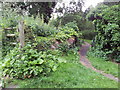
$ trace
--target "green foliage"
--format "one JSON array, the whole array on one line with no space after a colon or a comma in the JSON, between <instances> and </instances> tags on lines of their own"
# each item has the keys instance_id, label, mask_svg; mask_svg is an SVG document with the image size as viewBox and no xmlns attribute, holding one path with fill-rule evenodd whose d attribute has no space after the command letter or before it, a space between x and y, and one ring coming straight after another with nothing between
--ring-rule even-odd
<instances>
[{"instance_id":1,"label":"green foliage","mask_svg":"<svg viewBox=\"0 0 120 90\"><path fill-rule=\"evenodd\" d=\"M92 65L99 70L101 70L108 74L111 74L115 76L116 77L118 77L118 64L108 61L107 62L107 58L95 57L97 56L95 56L93 51L89 51L87 56L89 56L87 58L91 61Z\"/></svg>"},{"instance_id":2,"label":"green foliage","mask_svg":"<svg viewBox=\"0 0 120 90\"><path fill-rule=\"evenodd\" d=\"M84 41L90 44L91 44L91 41L93 40L84 39Z\"/></svg>"},{"instance_id":3,"label":"green foliage","mask_svg":"<svg viewBox=\"0 0 120 90\"><path fill-rule=\"evenodd\" d=\"M46 24L40 25L40 24L36 26L34 30L35 34L39 36L43 36L44 37L49 36L55 33L56 29L53 27Z\"/></svg>"},{"instance_id":4,"label":"green foliage","mask_svg":"<svg viewBox=\"0 0 120 90\"><path fill-rule=\"evenodd\" d=\"M59 25L62 26L68 23L72 22L74 22L70 24L73 28L74 24L76 24L78 28L78 31L89 30L94 30L94 26L92 22L88 21L83 17L82 16L81 14L67 14L63 16L56 19L57 20L52 21L53 25L57 27L59 27ZM72 24L73 24L73 25L72 26Z\"/></svg>"},{"instance_id":5,"label":"green foliage","mask_svg":"<svg viewBox=\"0 0 120 90\"><path fill-rule=\"evenodd\" d=\"M95 37L96 47L100 49L104 52L106 52L106 56L111 57L113 60L115 57L116 61L119 60L119 53L120 55L119 51L119 47L120 43L119 45L120 39L119 41L120 35L119 29L118 25L114 24L107 24L109 25L105 27L103 31L99 31L99 34Z\"/></svg>"},{"instance_id":6,"label":"green foliage","mask_svg":"<svg viewBox=\"0 0 120 90\"><path fill-rule=\"evenodd\" d=\"M95 15L97 15L97 17L102 17L100 18L96 18L94 21L96 29L97 34L95 38L95 40L93 40L95 44L95 47L93 47L97 50L99 51L97 52L102 52L102 55L100 56L105 56L105 57L107 56L110 60L112 59L116 59L114 60L118 62L120 61L119 57L120 59L120 48L119 50L120 42L119 44L120 40L120 32L119 23L120 19L118 17L119 6L118 5L114 5L114 6L106 8L102 8L102 10L100 10L100 12L98 12L97 11ZM99 9L99 8L96 9L99 11Z\"/></svg>"},{"instance_id":7,"label":"green foliage","mask_svg":"<svg viewBox=\"0 0 120 90\"><path fill-rule=\"evenodd\" d=\"M102 16L101 13L107 8L109 7L106 5L100 4L98 5L94 8L91 9L87 15L86 18L87 19L92 21L100 17L97 16Z\"/></svg>"},{"instance_id":8,"label":"green foliage","mask_svg":"<svg viewBox=\"0 0 120 90\"><path fill-rule=\"evenodd\" d=\"M37 37L37 48L39 51L43 50L47 50L51 48L49 47L53 44L54 38L52 37Z\"/></svg>"},{"instance_id":9,"label":"green foliage","mask_svg":"<svg viewBox=\"0 0 120 90\"><path fill-rule=\"evenodd\" d=\"M49 36L56 33L57 29L56 31L56 28L51 25L44 23L43 17L42 20L39 16L35 17L37 18L31 17L26 16L25 18L24 16L24 20L27 27L28 26L31 30L32 28L32 32L33 31L35 35L45 37Z\"/></svg>"},{"instance_id":10,"label":"green foliage","mask_svg":"<svg viewBox=\"0 0 120 90\"><path fill-rule=\"evenodd\" d=\"M58 49L64 53L64 54L68 54L67 53L70 49L70 48L67 42L66 42L59 44Z\"/></svg>"},{"instance_id":11,"label":"green foliage","mask_svg":"<svg viewBox=\"0 0 120 90\"><path fill-rule=\"evenodd\" d=\"M65 25L69 27L74 29L74 30L78 32L79 30L76 22L74 21L72 22L70 22L66 24Z\"/></svg>"},{"instance_id":12,"label":"green foliage","mask_svg":"<svg viewBox=\"0 0 120 90\"><path fill-rule=\"evenodd\" d=\"M6 75L8 75L12 77L25 79L23 78L30 78L35 76L44 75L45 75L51 72L52 71L56 71L57 68L59 64L58 63L58 59L57 57L52 55L49 50L49 52L39 52L38 54L37 50L33 49L31 45L29 44L27 44L24 48L20 49L17 47L16 47L8 53L4 59L5 60L2 66L3 72L4 77Z\"/></svg>"},{"instance_id":13,"label":"green foliage","mask_svg":"<svg viewBox=\"0 0 120 90\"><path fill-rule=\"evenodd\" d=\"M16 79L12 79L14 80L10 82L12 83L8 83L7 88L11 86L9 85L17 85L19 89L20 88L118 88L118 82L111 80L100 74L89 69L85 67L79 63L79 56L77 52L74 54L74 50L70 50L68 55L61 56L59 57L63 60L66 60L66 63L61 63L56 72L51 73L51 75L42 77L43 76L29 79L22 80ZM108 63L103 63L106 61L101 61L101 64L97 64L99 65L98 67L102 65L103 67L107 65L108 68L106 68L106 70L109 69L109 67L113 69L111 70L116 70L113 72L117 71L116 66L112 65L113 63L110 64L110 67ZM94 59L95 63L99 63L97 62L99 61L95 60ZM59 55L61 55L60 53Z\"/></svg>"},{"instance_id":14,"label":"green foliage","mask_svg":"<svg viewBox=\"0 0 120 90\"><path fill-rule=\"evenodd\" d=\"M1 14L2 14L0 17L1 18L0 22L0 26L2 30L2 51L1 49L2 53L2 57L4 57L7 53L8 52L13 49L14 45L11 45L11 43L16 41L16 36L14 37L6 37L7 34L18 34L16 32L16 28L18 24L18 21L22 18L19 16L20 15L16 13L16 10L13 10L8 7L6 9L5 7L1 9L3 9L3 10ZM12 30L5 30L5 28L13 28L14 26L14 29Z\"/></svg>"},{"instance_id":15,"label":"green foliage","mask_svg":"<svg viewBox=\"0 0 120 90\"><path fill-rule=\"evenodd\" d=\"M67 27L67 23L65 26L61 27L60 27L58 32L55 36L55 39L62 40L64 41L72 36L78 36L79 34L72 28L68 26Z\"/></svg>"},{"instance_id":16,"label":"green foliage","mask_svg":"<svg viewBox=\"0 0 120 90\"><path fill-rule=\"evenodd\" d=\"M42 16L43 14L44 20L46 23L47 23L51 17L51 13L52 13L54 8L57 3L55 2L13 2L8 4L12 5L11 6L11 8L16 9L18 9L19 13L23 14L24 15L23 11L24 12L28 12L26 13L30 16L34 15L32 16L36 17L39 13L39 16Z\"/></svg>"},{"instance_id":17,"label":"green foliage","mask_svg":"<svg viewBox=\"0 0 120 90\"><path fill-rule=\"evenodd\" d=\"M57 40L61 42L65 43L67 39L73 36L77 36L75 37L81 36L81 33L77 33L76 29L77 31L77 27L74 23L74 26L71 26L72 22L69 23L62 27L59 27L57 31L55 33L57 34L52 34L51 36L43 37L38 37L40 36L37 37L38 45L38 49L41 50L45 50L49 49L51 45L55 43L54 41Z\"/></svg>"},{"instance_id":18,"label":"green foliage","mask_svg":"<svg viewBox=\"0 0 120 90\"><path fill-rule=\"evenodd\" d=\"M94 38L96 34L97 33L93 30L85 30L81 32L82 34L82 38L85 39L91 40L94 39Z\"/></svg>"},{"instance_id":19,"label":"green foliage","mask_svg":"<svg viewBox=\"0 0 120 90\"><path fill-rule=\"evenodd\" d=\"M2 18L0 21L0 25L2 28L15 27L16 27L17 24L20 18L20 16L14 11L9 9L5 9L7 10L3 10L5 11L1 14L3 14L1 18Z\"/></svg>"}]
</instances>

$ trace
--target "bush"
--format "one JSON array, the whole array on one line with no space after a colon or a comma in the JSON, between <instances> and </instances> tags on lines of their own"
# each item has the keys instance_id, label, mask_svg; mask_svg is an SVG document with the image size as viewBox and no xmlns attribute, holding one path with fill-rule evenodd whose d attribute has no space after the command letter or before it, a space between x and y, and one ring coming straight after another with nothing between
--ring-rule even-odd
<instances>
[{"instance_id":1,"label":"bush","mask_svg":"<svg viewBox=\"0 0 120 90\"><path fill-rule=\"evenodd\" d=\"M110 59L108 60L113 60L119 62L120 62L120 58L119 60L120 54L120 31L119 24L120 20L118 16L118 11L120 10L119 5L113 5L113 6L106 8L100 8L102 9L100 14L100 12L96 12L95 17L97 14L97 17L101 17L103 19L96 18L94 21L96 29L97 34L94 40L95 44L95 47L93 47L99 51L104 52L104 55L108 57ZM100 10L98 7L98 11Z\"/></svg>"},{"instance_id":2,"label":"bush","mask_svg":"<svg viewBox=\"0 0 120 90\"><path fill-rule=\"evenodd\" d=\"M36 47L39 51L43 50L42 51L50 49L50 46L53 44L55 39L53 38L55 37L39 37L38 35L37 40L37 47Z\"/></svg>"},{"instance_id":3,"label":"bush","mask_svg":"<svg viewBox=\"0 0 120 90\"><path fill-rule=\"evenodd\" d=\"M52 26L53 25L57 27L62 26L63 26L67 24L69 25L67 26L69 26L76 30L76 25L77 27L77 31L90 30L94 30L94 26L92 22L87 20L86 19L82 17L82 15L75 13L77 14L67 14L61 17L56 18L58 19L53 20L50 22Z\"/></svg>"},{"instance_id":4,"label":"bush","mask_svg":"<svg viewBox=\"0 0 120 90\"><path fill-rule=\"evenodd\" d=\"M56 30L55 28L46 24L42 24L44 25L36 25L35 29L34 30L34 31L36 35L45 37L48 36L55 34Z\"/></svg>"},{"instance_id":5,"label":"bush","mask_svg":"<svg viewBox=\"0 0 120 90\"><path fill-rule=\"evenodd\" d=\"M51 72L52 71L56 71L57 68L59 64L58 63L58 59L55 55L54 57L50 52L39 52L38 54L37 50L33 49L31 45L29 44L28 43L25 47L20 50L18 47L16 47L8 53L4 59L5 60L2 66L3 72L4 77L5 75L9 75L10 77L21 78L21 79L35 77L33 76L45 75Z\"/></svg>"},{"instance_id":6,"label":"bush","mask_svg":"<svg viewBox=\"0 0 120 90\"><path fill-rule=\"evenodd\" d=\"M59 44L58 49L64 53L67 54L67 52L68 52L70 48L67 42L62 42L64 43Z\"/></svg>"},{"instance_id":7,"label":"bush","mask_svg":"<svg viewBox=\"0 0 120 90\"><path fill-rule=\"evenodd\" d=\"M72 36L76 36L76 38L79 34L71 27L67 25L66 25L62 27L60 27L58 31L59 31L55 36L54 34L54 38L58 40L64 41ZM81 36L81 33L80 34Z\"/></svg>"},{"instance_id":8,"label":"bush","mask_svg":"<svg viewBox=\"0 0 120 90\"><path fill-rule=\"evenodd\" d=\"M71 28L75 29L73 30L77 32L79 31L79 29L76 22L75 21L71 22L70 22L64 25L70 28Z\"/></svg>"},{"instance_id":9,"label":"bush","mask_svg":"<svg viewBox=\"0 0 120 90\"><path fill-rule=\"evenodd\" d=\"M71 23L69 23L62 27L59 27L58 30L54 31L56 32L53 32L57 34L53 34L50 36L42 37L44 36L37 36L37 43L38 41L37 49L42 50L46 50L50 48L50 46L54 44L56 42L53 42L57 40L61 42L67 41L65 40L73 36L78 37L80 35L81 37L81 33L78 34L77 31L78 29L77 24L76 26L74 22L69 22ZM72 24L74 23L74 27Z\"/></svg>"},{"instance_id":10,"label":"bush","mask_svg":"<svg viewBox=\"0 0 120 90\"><path fill-rule=\"evenodd\" d=\"M34 17L30 17L26 16L25 18L24 16L25 25L30 27L34 32L37 36L43 36L44 37L49 36L56 33L57 30L56 29L54 26L44 23L44 20L39 17L36 17L34 20Z\"/></svg>"},{"instance_id":11,"label":"bush","mask_svg":"<svg viewBox=\"0 0 120 90\"><path fill-rule=\"evenodd\" d=\"M82 38L85 39L91 40L94 39L94 38L97 33L93 30L85 30L81 32L82 34Z\"/></svg>"}]
</instances>

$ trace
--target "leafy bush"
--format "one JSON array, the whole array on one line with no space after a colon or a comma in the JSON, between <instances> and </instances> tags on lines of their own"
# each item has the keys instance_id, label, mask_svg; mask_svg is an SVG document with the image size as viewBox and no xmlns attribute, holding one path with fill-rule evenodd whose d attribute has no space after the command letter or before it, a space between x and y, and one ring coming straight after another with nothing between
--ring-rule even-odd
<instances>
[{"instance_id":1,"label":"leafy bush","mask_svg":"<svg viewBox=\"0 0 120 90\"><path fill-rule=\"evenodd\" d=\"M76 30L77 30L77 27L78 26L74 26L74 27L70 25L73 23L67 23L69 24L64 25L66 26L60 27L59 28L56 32L56 34L52 34L51 36L44 37L38 36L37 39L38 44L37 48L40 50L45 50L49 49L51 45L55 43L55 42L53 41L58 40L61 42L66 42L66 38L67 39L73 36L79 37L78 36L80 35L81 37L81 33L78 34ZM75 28L76 28L76 29L72 29Z\"/></svg>"},{"instance_id":2,"label":"leafy bush","mask_svg":"<svg viewBox=\"0 0 120 90\"><path fill-rule=\"evenodd\" d=\"M4 77L6 75L8 75L12 77L25 79L23 78L30 78L36 76L42 75L43 74L45 75L51 72L52 71L56 71L57 68L59 64L58 63L58 59L55 55L54 57L50 52L39 52L38 54L37 50L30 48L33 47L29 44L28 43L25 47L20 50L18 47L16 47L8 53L4 59L5 60L2 66L3 72Z\"/></svg>"},{"instance_id":3,"label":"leafy bush","mask_svg":"<svg viewBox=\"0 0 120 90\"><path fill-rule=\"evenodd\" d=\"M118 11L120 10L118 5L114 5L111 7L105 8L101 10L101 13L99 12L94 15L101 17L103 19L96 18L94 21L96 28L97 35L96 36L94 42L95 42L95 46L94 48L101 52L105 52L103 54L109 58L110 60L114 60L118 62L120 62L120 58L119 60L120 54L120 42L119 44L120 40L120 31L119 24L120 20L118 16Z\"/></svg>"},{"instance_id":4,"label":"leafy bush","mask_svg":"<svg viewBox=\"0 0 120 90\"><path fill-rule=\"evenodd\" d=\"M54 26L44 23L44 20L39 17L36 17L34 20L34 17L30 17L26 16L25 18L24 16L24 20L27 27L28 25L34 32L37 36L43 36L44 37L49 36L56 33L56 28Z\"/></svg>"},{"instance_id":5,"label":"leafy bush","mask_svg":"<svg viewBox=\"0 0 120 90\"><path fill-rule=\"evenodd\" d=\"M40 52L42 49L42 51L50 49L50 47L53 43L54 39L55 41L54 37L39 37L38 35L37 40L37 48Z\"/></svg>"},{"instance_id":6,"label":"leafy bush","mask_svg":"<svg viewBox=\"0 0 120 90\"><path fill-rule=\"evenodd\" d=\"M75 13L77 14L65 14L64 16L60 17L59 17L56 19L51 21L52 24L50 25L53 25L57 27L62 26L66 26L64 25L69 24L67 25L78 31L89 30L94 30L94 26L92 22L87 20L83 17L82 16L80 13ZM77 30L76 28L77 25Z\"/></svg>"},{"instance_id":7,"label":"leafy bush","mask_svg":"<svg viewBox=\"0 0 120 90\"><path fill-rule=\"evenodd\" d=\"M94 38L97 33L93 30L85 30L81 32L82 34L82 38L85 39L91 40L94 39Z\"/></svg>"},{"instance_id":8,"label":"leafy bush","mask_svg":"<svg viewBox=\"0 0 120 90\"><path fill-rule=\"evenodd\" d=\"M68 52L70 48L67 42L62 42L64 43L59 44L58 49L64 53L67 54L67 52Z\"/></svg>"},{"instance_id":9,"label":"leafy bush","mask_svg":"<svg viewBox=\"0 0 120 90\"><path fill-rule=\"evenodd\" d=\"M17 24L20 18L22 18L15 12L17 11L10 9L12 10L6 9L5 10L4 9L1 17L2 19L0 21L0 25L2 28L15 27L18 25L19 24Z\"/></svg>"},{"instance_id":10,"label":"leafy bush","mask_svg":"<svg viewBox=\"0 0 120 90\"><path fill-rule=\"evenodd\" d=\"M42 24L44 25L36 25L35 29L34 30L34 31L36 35L45 37L48 36L55 34L56 30L55 28L46 24Z\"/></svg>"},{"instance_id":11,"label":"leafy bush","mask_svg":"<svg viewBox=\"0 0 120 90\"><path fill-rule=\"evenodd\" d=\"M58 31L59 31L55 36L54 34L55 39L63 41L62 40L64 41L72 36L78 36L79 35L73 28L69 27L66 25L67 26L60 27Z\"/></svg>"},{"instance_id":12,"label":"leafy bush","mask_svg":"<svg viewBox=\"0 0 120 90\"><path fill-rule=\"evenodd\" d=\"M2 34L2 57L4 57L7 53L8 52L13 49L14 45L11 45L11 42L14 42L16 39L16 37L6 37L7 34L16 34L16 29L10 30L3 30L6 28L10 28L17 27L19 19L21 18L16 12L16 10L9 9L9 7L7 8L3 8L2 15L0 17L0 26Z\"/></svg>"},{"instance_id":13,"label":"leafy bush","mask_svg":"<svg viewBox=\"0 0 120 90\"><path fill-rule=\"evenodd\" d=\"M70 28L73 28L77 33L79 30L77 24L75 21L71 22L70 22L64 25Z\"/></svg>"}]
</instances>

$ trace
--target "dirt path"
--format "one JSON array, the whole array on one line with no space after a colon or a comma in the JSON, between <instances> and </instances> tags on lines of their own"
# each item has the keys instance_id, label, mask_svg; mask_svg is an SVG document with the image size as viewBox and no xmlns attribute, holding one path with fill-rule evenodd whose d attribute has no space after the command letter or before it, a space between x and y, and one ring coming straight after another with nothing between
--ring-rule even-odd
<instances>
[{"instance_id":1,"label":"dirt path","mask_svg":"<svg viewBox=\"0 0 120 90\"><path fill-rule=\"evenodd\" d=\"M80 56L80 60L81 64L88 68L92 69L92 70L101 74L110 79L114 80L118 82L120 80L118 78L113 76L114 75L104 73L104 71L98 70L92 66L92 65L88 59L86 57L87 51L90 49L88 48L92 46L88 43L86 41L85 44L81 46L81 49L79 51Z\"/></svg>"}]
</instances>

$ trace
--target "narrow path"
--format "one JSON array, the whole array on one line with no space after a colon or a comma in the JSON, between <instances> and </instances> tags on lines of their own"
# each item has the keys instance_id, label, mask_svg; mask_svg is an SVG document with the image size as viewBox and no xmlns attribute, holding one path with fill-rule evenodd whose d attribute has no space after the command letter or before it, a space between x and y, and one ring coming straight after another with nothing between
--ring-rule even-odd
<instances>
[{"instance_id":1,"label":"narrow path","mask_svg":"<svg viewBox=\"0 0 120 90\"><path fill-rule=\"evenodd\" d=\"M104 71L98 70L92 66L92 65L88 59L86 57L87 51L90 49L88 48L92 46L88 43L86 41L85 44L81 46L81 49L79 51L80 56L80 60L81 64L88 68L92 69L92 70L101 74L110 79L114 80L118 82L120 80L118 78L113 76L114 75L104 73Z\"/></svg>"}]
</instances>

